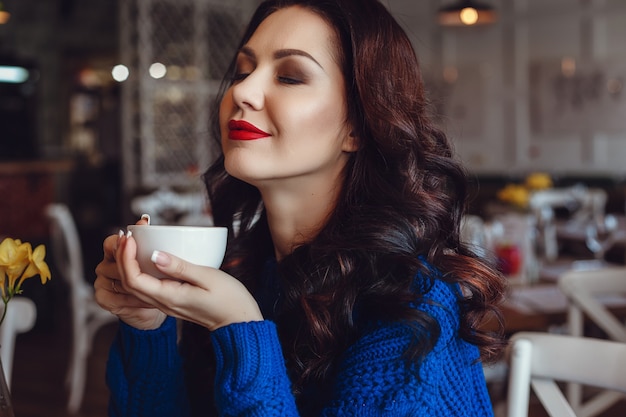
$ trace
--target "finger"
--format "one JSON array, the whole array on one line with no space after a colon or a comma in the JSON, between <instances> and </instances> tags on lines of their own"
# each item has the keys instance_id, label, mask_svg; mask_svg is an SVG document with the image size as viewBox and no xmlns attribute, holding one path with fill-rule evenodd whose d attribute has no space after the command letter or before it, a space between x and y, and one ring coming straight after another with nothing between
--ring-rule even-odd
<instances>
[{"instance_id":1,"label":"finger","mask_svg":"<svg viewBox=\"0 0 626 417\"><path fill-rule=\"evenodd\" d=\"M121 279L127 283L132 277L141 273L137 260L136 261L137 250L135 242L132 238L132 232L130 230L121 238L119 247L117 251L118 260L117 265L121 278Z\"/></svg>"},{"instance_id":2,"label":"finger","mask_svg":"<svg viewBox=\"0 0 626 417\"><path fill-rule=\"evenodd\" d=\"M122 309L139 308L153 308L155 307L143 301L132 295L119 292L115 292L112 288L110 279L99 277L94 283L94 295L97 303L103 308L112 312L118 312Z\"/></svg>"},{"instance_id":3,"label":"finger","mask_svg":"<svg viewBox=\"0 0 626 417\"><path fill-rule=\"evenodd\" d=\"M105 257L101 262L97 264L95 269L96 277L102 276L103 278L120 279L121 277L116 260L114 259L116 255L111 255L111 257Z\"/></svg>"},{"instance_id":4,"label":"finger","mask_svg":"<svg viewBox=\"0 0 626 417\"><path fill-rule=\"evenodd\" d=\"M115 279L108 276L102 275L97 277L96 281L94 283L94 288L95 292L107 292L115 294L128 294L121 286L121 282L119 279Z\"/></svg>"},{"instance_id":5,"label":"finger","mask_svg":"<svg viewBox=\"0 0 626 417\"><path fill-rule=\"evenodd\" d=\"M103 247L104 257L105 260L115 260L115 253L118 247L120 239L125 234L121 229L117 235L111 235L106 238L103 243Z\"/></svg>"},{"instance_id":6,"label":"finger","mask_svg":"<svg viewBox=\"0 0 626 417\"><path fill-rule=\"evenodd\" d=\"M97 292L103 290L108 291L110 286L109 282L110 280L106 277L102 275L98 276L94 282L94 288L95 292Z\"/></svg>"},{"instance_id":7,"label":"finger","mask_svg":"<svg viewBox=\"0 0 626 417\"><path fill-rule=\"evenodd\" d=\"M151 257L151 260L160 271L174 278L202 288L207 288L207 279L205 278L207 274L207 270L211 268L194 264L168 253L159 251L154 251Z\"/></svg>"},{"instance_id":8,"label":"finger","mask_svg":"<svg viewBox=\"0 0 626 417\"><path fill-rule=\"evenodd\" d=\"M140 220L139 220L135 223L138 225L150 225L150 215L148 214L142 214Z\"/></svg>"},{"instance_id":9,"label":"finger","mask_svg":"<svg viewBox=\"0 0 626 417\"><path fill-rule=\"evenodd\" d=\"M109 279L110 285L110 291L111 291L117 294L122 294L126 292L122 286L122 282L115 279Z\"/></svg>"},{"instance_id":10,"label":"finger","mask_svg":"<svg viewBox=\"0 0 626 417\"><path fill-rule=\"evenodd\" d=\"M151 296L159 292L161 285L161 280L142 272L136 259L137 251L137 245L130 231L122 238L118 252L119 260L118 267L121 277L121 282L123 287L126 292L130 293L151 304L154 304L156 300Z\"/></svg>"},{"instance_id":11,"label":"finger","mask_svg":"<svg viewBox=\"0 0 626 417\"><path fill-rule=\"evenodd\" d=\"M118 268L117 264L112 262L106 261L102 261L97 265L95 270L97 279L100 278L108 280L114 279L119 280L121 279Z\"/></svg>"},{"instance_id":12,"label":"finger","mask_svg":"<svg viewBox=\"0 0 626 417\"><path fill-rule=\"evenodd\" d=\"M263 320L263 316L255 299L240 281L220 270L187 262L169 253L155 251L152 258L158 269L177 280L161 280L163 291L154 294L155 302L160 302L159 308L171 316L179 317L206 327L211 330L230 323Z\"/></svg>"},{"instance_id":13,"label":"finger","mask_svg":"<svg viewBox=\"0 0 626 417\"><path fill-rule=\"evenodd\" d=\"M112 235L106 238L103 245L104 249L104 256L102 261L95 268L96 277L113 278L119 279L120 275L116 263L116 252L118 248L118 243L121 237L125 234L120 230L119 235Z\"/></svg>"}]
</instances>

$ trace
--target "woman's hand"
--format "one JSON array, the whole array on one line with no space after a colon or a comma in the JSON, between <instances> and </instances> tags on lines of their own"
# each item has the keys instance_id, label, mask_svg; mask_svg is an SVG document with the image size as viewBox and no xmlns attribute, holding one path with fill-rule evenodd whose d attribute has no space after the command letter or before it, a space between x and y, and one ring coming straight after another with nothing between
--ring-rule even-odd
<instances>
[{"instance_id":1,"label":"woman's hand","mask_svg":"<svg viewBox=\"0 0 626 417\"><path fill-rule=\"evenodd\" d=\"M123 231L118 235L113 235L106 238L103 244L104 255L102 261L96 266L96 273L97 277L94 284L96 302L103 308L118 316L123 321L129 325L142 330L155 329L161 325L167 316L163 312L126 291L122 282L119 266L117 260L120 253L119 244L123 238ZM136 224L149 224L147 219L143 218Z\"/></svg>"},{"instance_id":2,"label":"woman's hand","mask_svg":"<svg viewBox=\"0 0 626 417\"><path fill-rule=\"evenodd\" d=\"M154 306L166 314L198 324L212 330L233 323L264 320L259 308L253 297L241 282L228 274L218 269L192 264L170 254L158 252L152 257L158 269L174 279L159 279L141 272L136 258L137 250L136 241L129 235L120 238L117 254L117 264L123 284L124 291L129 293L147 305Z\"/></svg>"}]
</instances>

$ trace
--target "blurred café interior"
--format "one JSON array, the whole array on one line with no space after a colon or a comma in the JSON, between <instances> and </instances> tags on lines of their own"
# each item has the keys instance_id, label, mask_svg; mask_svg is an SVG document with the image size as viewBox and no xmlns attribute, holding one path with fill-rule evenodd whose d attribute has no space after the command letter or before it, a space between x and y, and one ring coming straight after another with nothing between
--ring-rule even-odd
<instances>
[{"instance_id":1,"label":"blurred caf\u00e9 interior","mask_svg":"<svg viewBox=\"0 0 626 417\"><path fill-rule=\"evenodd\" d=\"M45 287L28 281L23 293L37 309L30 327L16 335L12 369L12 396L17 416L105 416L104 360L116 324L75 300L66 267L56 262L68 224L78 245L81 277L89 293L104 238L149 212L155 224L211 225L200 175L217 153L209 124L221 78L257 0L0 0L0 191L0 235L47 246L52 279ZM585 310L564 290L560 279L572 271L589 274L588 281L607 270L626 268L626 1L620 0L383 0L411 37L420 61L433 111L471 175L471 202L461 233L476 250L497 259L511 283L506 303L507 332L530 331L581 335L626 342L626 269L621 271L622 287L600 295L598 307L617 315L623 334L612 334L586 315L577 331L572 323L573 306ZM488 382L493 381L494 408L505 408L510 367L505 363L489 374ZM626 415L624 401L618 398L604 413L584 415ZM93 322L77 329L71 318L83 307ZM79 347L72 342L80 332L89 334ZM82 362L73 359L82 348Z\"/></svg>"}]
</instances>

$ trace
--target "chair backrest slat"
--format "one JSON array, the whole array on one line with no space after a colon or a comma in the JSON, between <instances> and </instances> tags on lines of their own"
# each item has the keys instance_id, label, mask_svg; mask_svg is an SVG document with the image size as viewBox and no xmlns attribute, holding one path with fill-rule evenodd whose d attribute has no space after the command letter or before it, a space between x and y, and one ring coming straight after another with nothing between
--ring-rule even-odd
<instances>
[{"instance_id":1,"label":"chair backrest slat","mask_svg":"<svg viewBox=\"0 0 626 417\"><path fill-rule=\"evenodd\" d=\"M609 295L626 294L626 267L610 267L593 270L576 270L565 273L559 280L559 286L571 302L574 308L578 308L614 340L626 343L626 327L600 300L601 295ZM570 333L582 335L582 321L570 322ZM574 323L578 328L573 328Z\"/></svg>"},{"instance_id":2,"label":"chair backrest slat","mask_svg":"<svg viewBox=\"0 0 626 417\"><path fill-rule=\"evenodd\" d=\"M533 389L548 412L551 416L576 415L574 414L562 414L563 410L572 409L554 382L574 382L594 387L618 391L626 393L626 344L614 341L537 332L521 332L514 335L511 339L510 362L511 360L508 402L509 417L524 417L528 415L528 404L530 392L529 385L532 384ZM559 390L558 395L554 390Z\"/></svg>"},{"instance_id":3,"label":"chair backrest slat","mask_svg":"<svg viewBox=\"0 0 626 417\"><path fill-rule=\"evenodd\" d=\"M551 415L562 417L576 417L576 414L554 380L536 378L531 381L531 385L533 389L540 401L545 406L546 410L550 410Z\"/></svg>"}]
</instances>

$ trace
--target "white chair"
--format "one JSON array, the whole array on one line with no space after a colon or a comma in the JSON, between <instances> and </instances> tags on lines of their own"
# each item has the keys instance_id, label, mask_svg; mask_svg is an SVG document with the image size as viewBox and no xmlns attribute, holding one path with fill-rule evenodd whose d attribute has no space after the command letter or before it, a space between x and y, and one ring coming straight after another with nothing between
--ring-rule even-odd
<instances>
[{"instance_id":1,"label":"white chair","mask_svg":"<svg viewBox=\"0 0 626 417\"><path fill-rule=\"evenodd\" d=\"M68 286L70 295L71 307L73 336L72 349L68 367L67 382L69 386L68 411L74 415L80 408L85 387L87 368L87 362L95 334L103 326L109 323L117 322L117 317L100 307L94 300L93 287L84 278L82 250L77 229L71 213L66 205L53 203L49 205L45 211L51 222L51 250L57 271L62 275Z\"/></svg>"},{"instance_id":2,"label":"white chair","mask_svg":"<svg viewBox=\"0 0 626 417\"><path fill-rule=\"evenodd\" d=\"M550 416L555 417L578 417L557 384L557 381L565 382L569 381L599 388L626 392L626 344L614 341L537 332L520 332L511 337L510 354L510 371L508 397L508 417L528 417L530 386Z\"/></svg>"},{"instance_id":3,"label":"white chair","mask_svg":"<svg viewBox=\"0 0 626 417\"><path fill-rule=\"evenodd\" d=\"M567 271L559 280L558 285L569 301L568 310L568 332L574 336L584 336L585 316L589 317L612 340L626 343L626 326L608 308L611 302L624 302L626 293L626 267L605 267L597 269ZM583 403L582 398L582 387L578 384L568 384L568 399L573 406L581 416L595 416L623 398L623 394L607 391L601 392Z\"/></svg>"},{"instance_id":4,"label":"white chair","mask_svg":"<svg viewBox=\"0 0 626 417\"><path fill-rule=\"evenodd\" d=\"M36 307L34 302L27 298L18 296L9 301L7 313L0 329L0 353L6 381L9 388L11 384L16 337L19 333L24 333L32 329L36 320ZM0 312L4 309L0 307Z\"/></svg>"}]
</instances>

